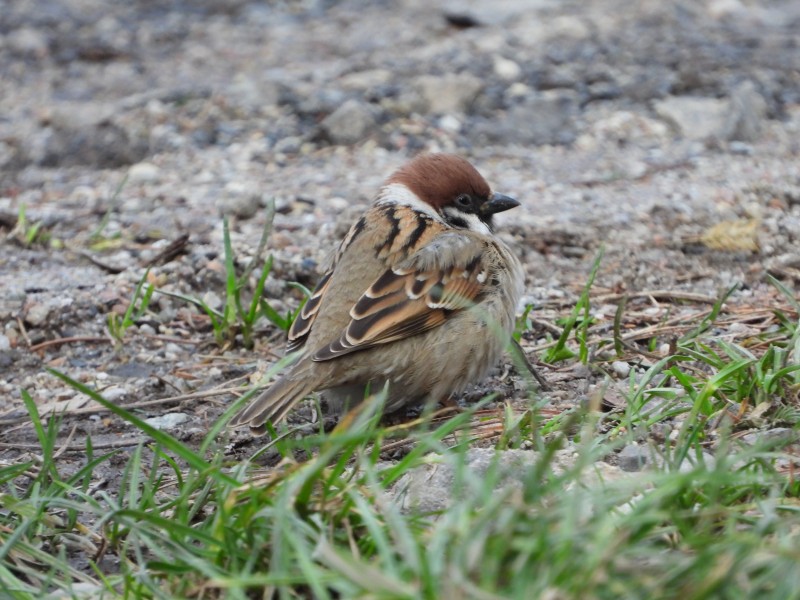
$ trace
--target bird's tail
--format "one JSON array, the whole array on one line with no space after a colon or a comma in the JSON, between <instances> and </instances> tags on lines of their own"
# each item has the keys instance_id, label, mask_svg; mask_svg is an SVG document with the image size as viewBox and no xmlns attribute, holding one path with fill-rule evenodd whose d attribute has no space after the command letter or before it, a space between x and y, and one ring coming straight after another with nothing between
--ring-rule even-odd
<instances>
[{"instance_id":1,"label":"bird's tail","mask_svg":"<svg viewBox=\"0 0 800 600\"><path fill-rule=\"evenodd\" d=\"M231 422L231 426L249 425L254 434L260 435L266 432L266 423L272 423L274 427L281 421L296 404L315 389L313 382L307 377L289 376L293 374L288 374L277 381L243 409Z\"/></svg>"}]
</instances>

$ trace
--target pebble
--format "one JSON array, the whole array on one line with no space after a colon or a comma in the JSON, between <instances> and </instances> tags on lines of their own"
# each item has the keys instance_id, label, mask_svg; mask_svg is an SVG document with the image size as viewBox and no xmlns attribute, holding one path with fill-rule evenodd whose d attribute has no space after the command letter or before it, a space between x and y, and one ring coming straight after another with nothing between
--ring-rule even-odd
<instances>
[{"instance_id":1,"label":"pebble","mask_svg":"<svg viewBox=\"0 0 800 600\"><path fill-rule=\"evenodd\" d=\"M637 472L642 470L648 465L651 452L649 448L641 446L637 444L628 444L617 455L619 466L623 471L630 472Z\"/></svg>"},{"instance_id":2,"label":"pebble","mask_svg":"<svg viewBox=\"0 0 800 600\"><path fill-rule=\"evenodd\" d=\"M276 153L287 154L297 154L300 150L303 143L303 138L296 136L287 136L277 141L274 146L274 150Z\"/></svg>"},{"instance_id":3,"label":"pebble","mask_svg":"<svg viewBox=\"0 0 800 600\"><path fill-rule=\"evenodd\" d=\"M168 413L157 417L155 417L146 419L145 422L156 429L161 430L168 430L173 429L190 420L190 415L183 413Z\"/></svg>"},{"instance_id":4,"label":"pebble","mask_svg":"<svg viewBox=\"0 0 800 600\"><path fill-rule=\"evenodd\" d=\"M654 108L656 114L672 125L684 138L692 140L703 140L714 137L718 138L724 135L728 116L729 102L723 99L687 96L673 96L655 103Z\"/></svg>"},{"instance_id":5,"label":"pebble","mask_svg":"<svg viewBox=\"0 0 800 600\"><path fill-rule=\"evenodd\" d=\"M458 118L453 115L445 115L440 118L438 123L440 128L444 130L449 132L456 133L460 131L462 127L462 123Z\"/></svg>"},{"instance_id":6,"label":"pebble","mask_svg":"<svg viewBox=\"0 0 800 600\"><path fill-rule=\"evenodd\" d=\"M28 307L25 316L25 321L30 325L37 327L42 325L46 320L50 312L50 307L44 303L36 302Z\"/></svg>"},{"instance_id":7,"label":"pebble","mask_svg":"<svg viewBox=\"0 0 800 600\"><path fill-rule=\"evenodd\" d=\"M726 135L725 139L743 142L753 142L759 139L763 130L767 112L767 103L752 81L743 81L734 88L731 95Z\"/></svg>"},{"instance_id":8,"label":"pebble","mask_svg":"<svg viewBox=\"0 0 800 600\"><path fill-rule=\"evenodd\" d=\"M209 307L213 309L218 310L222 308L223 304L223 300L218 293L211 290L202 295L202 301Z\"/></svg>"},{"instance_id":9,"label":"pebble","mask_svg":"<svg viewBox=\"0 0 800 600\"><path fill-rule=\"evenodd\" d=\"M773 443L798 441L798 434L790 428L782 427L775 428L747 433L742 437L742 441L749 445L755 445L761 443L769 442Z\"/></svg>"},{"instance_id":10,"label":"pebble","mask_svg":"<svg viewBox=\"0 0 800 600\"><path fill-rule=\"evenodd\" d=\"M625 362L621 361L614 361L611 365L614 372L621 378L626 378L629 374L631 369L629 364Z\"/></svg>"},{"instance_id":11,"label":"pebble","mask_svg":"<svg viewBox=\"0 0 800 600\"><path fill-rule=\"evenodd\" d=\"M452 74L438 76L428 75L417 77L412 84L426 104L428 112L435 114L467 113L470 107L484 87L484 82L476 77L468 73Z\"/></svg>"},{"instance_id":12,"label":"pebble","mask_svg":"<svg viewBox=\"0 0 800 600\"><path fill-rule=\"evenodd\" d=\"M160 176L160 170L158 166L148 162L141 162L131 166L128 171L128 182L132 184L152 183L158 180Z\"/></svg>"},{"instance_id":13,"label":"pebble","mask_svg":"<svg viewBox=\"0 0 800 600\"><path fill-rule=\"evenodd\" d=\"M168 352L173 353L177 355L182 353L182 348L180 345L170 342L165 347L165 351Z\"/></svg>"},{"instance_id":14,"label":"pebble","mask_svg":"<svg viewBox=\"0 0 800 600\"><path fill-rule=\"evenodd\" d=\"M43 600L69 600L75 598L80 598L84 600L102 600L107 594L107 586L88 582L79 582L70 583L68 590L58 590L50 592L40 597Z\"/></svg>"},{"instance_id":15,"label":"pebble","mask_svg":"<svg viewBox=\"0 0 800 600\"><path fill-rule=\"evenodd\" d=\"M329 141L336 145L347 145L354 144L364 139L375 129L377 122L371 107L361 100L349 99L321 122L321 129Z\"/></svg>"},{"instance_id":16,"label":"pebble","mask_svg":"<svg viewBox=\"0 0 800 600\"><path fill-rule=\"evenodd\" d=\"M576 138L575 115L578 109L578 95L571 90L547 90L533 95L509 109L504 119L498 122L491 120L477 127L478 133L493 142L515 143L522 145L565 144L572 142Z\"/></svg>"},{"instance_id":17,"label":"pebble","mask_svg":"<svg viewBox=\"0 0 800 600\"><path fill-rule=\"evenodd\" d=\"M40 59L46 57L49 52L49 45L47 37L41 29L37 29L30 27L21 27L6 34L5 41L8 48L13 52L18 54L31 56Z\"/></svg>"},{"instance_id":18,"label":"pebble","mask_svg":"<svg viewBox=\"0 0 800 600\"><path fill-rule=\"evenodd\" d=\"M255 216L261 207L262 199L262 193L258 185L250 182L236 181L230 181L225 185L222 196L217 203L218 208L222 214L231 215L241 219L249 219Z\"/></svg>"},{"instance_id":19,"label":"pebble","mask_svg":"<svg viewBox=\"0 0 800 600\"><path fill-rule=\"evenodd\" d=\"M139 332L144 335L156 335L156 332L154 328L150 325L146 323L144 323L138 326L138 328Z\"/></svg>"},{"instance_id":20,"label":"pebble","mask_svg":"<svg viewBox=\"0 0 800 600\"><path fill-rule=\"evenodd\" d=\"M35 131L23 141L23 150L31 162L43 167L63 167L87 165L99 168L113 168L132 164L141 161L149 152L149 135L137 124L117 122L114 107L100 103L86 102L65 105L52 115L52 126Z\"/></svg>"},{"instance_id":21,"label":"pebble","mask_svg":"<svg viewBox=\"0 0 800 600\"><path fill-rule=\"evenodd\" d=\"M732 154L736 154L740 155L749 156L753 154L754 150L752 145L745 142L734 140L728 145L728 149Z\"/></svg>"},{"instance_id":22,"label":"pebble","mask_svg":"<svg viewBox=\"0 0 800 600\"><path fill-rule=\"evenodd\" d=\"M658 115L673 125L684 138L691 140L710 140L751 142L758 139L763 128L767 112L766 102L752 82L746 81L739 84L728 98L716 98L689 96L673 96L655 103L654 108Z\"/></svg>"},{"instance_id":23,"label":"pebble","mask_svg":"<svg viewBox=\"0 0 800 600\"><path fill-rule=\"evenodd\" d=\"M494 59L494 72L497 76L506 81L513 81L518 79L522 75L522 70L518 63L512 60L507 59L501 56L496 56Z\"/></svg>"},{"instance_id":24,"label":"pebble","mask_svg":"<svg viewBox=\"0 0 800 600\"><path fill-rule=\"evenodd\" d=\"M343 89L363 91L372 88L390 83L394 77L393 73L386 69L372 69L349 73L341 77L338 82Z\"/></svg>"},{"instance_id":25,"label":"pebble","mask_svg":"<svg viewBox=\"0 0 800 600\"><path fill-rule=\"evenodd\" d=\"M446 457L434 456L428 464L412 469L403 476L390 492L405 510L417 510L427 512L444 510L453 504L455 481L462 476L454 460L448 461ZM465 459L466 477L467 482L472 477L479 481L493 465L498 464L501 473L496 489L499 493L511 487L521 487L524 483L526 475L539 458L539 453L527 450L507 450L499 451L489 448L472 448L467 451ZM603 462L596 462L587 472L583 482L589 486L621 477L624 473L618 468ZM555 453L551 465L553 472L558 474L574 465L576 456L574 448L568 447Z\"/></svg>"},{"instance_id":26,"label":"pebble","mask_svg":"<svg viewBox=\"0 0 800 600\"><path fill-rule=\"evenodd\" d=\"M120 400L129 394L129 391L125 388L121 386L111 386L102 390L102 396L107 400L111 402L116 402Z\"/></svg>"}]
</instances>

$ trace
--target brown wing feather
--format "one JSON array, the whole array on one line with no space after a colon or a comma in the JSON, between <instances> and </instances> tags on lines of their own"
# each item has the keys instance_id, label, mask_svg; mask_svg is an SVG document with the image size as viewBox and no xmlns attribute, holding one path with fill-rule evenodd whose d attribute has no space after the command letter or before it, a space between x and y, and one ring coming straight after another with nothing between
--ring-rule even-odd
<instances>
[{"instance_id":1,"label":"brown wing feather","mask_svg":"<svg viewBox=\"0 0 800 600\"><path fill-rule=\"evenodd\" d=\"M305 344L315 320L323 298L329 286L334 270L342 255L357 237L366 227L366 219L362 216L351 228L339 247L334 256L329 269L320 280L308 300L290 328L288 335L287 350L291 352L299 349Z\"/></svg>"},{"instance_id":2,"label":"brown wing feather","mask_svg":"<svg viewBox=\"0 0 800 600\"><path fill-rule=\"evenodd\" d=\"M440 235L410 258L382 274L354 305L350 312L351 321L336 340L318 350L312 357L314 361L324 361L381 344L392 342L424 332L442 324L453 312L467 308L479 301L485 286L486 268L482 261L484 246L480 240L462 233L448 232Z\"/></svg>"},{"instance_id":3,"label":"brown wing feather","mask_svg":"<svg viewBox=\"0 0 800 600\"><path fill-rule=\"evenodd\" d=\"M322 278L319 282L306 303L292 324L288 334L288 343L287 347L289 352L297 350L304 345L316 317L323 296L328 287L333 270L331 268Z\"/></svg>"}]
</instances>

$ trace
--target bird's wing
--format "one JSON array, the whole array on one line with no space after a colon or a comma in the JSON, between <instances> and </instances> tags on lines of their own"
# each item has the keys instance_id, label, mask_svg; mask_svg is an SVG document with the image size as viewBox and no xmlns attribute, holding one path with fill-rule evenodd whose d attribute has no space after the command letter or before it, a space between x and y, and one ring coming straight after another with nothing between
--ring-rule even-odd
<instances>
[{"instance_id":1,"label":"bird's wing","mask_svg":"<svg viewBox=\"0 0 800 600\"><path fill-rule=\"evenodd\" d=\"M350 309L350 321L338 337L315 352L311 358L315 361L324 361L381 344L385 344L416 335L441 325L453 313L478 303L488 284L488 271L485 262L485 240L467 233L449 231L438 235L414 254L382 273Z\"/></svg>"},{"instance_id":2,"label":"bird's wing","mask_svg":"<svg viewBox=\"0 0 800 600\"><path fill-rule=\"evenodd\" d=\"M353 225L334 255L329 268L317 284L311 295L292 324L289 331L287 349L290 352L298 350L304 346L318 313L322 300L328 289L335 269L341 257L354 240L366 228L366 219L362 218Z\"/></svg>"}]
</instances>

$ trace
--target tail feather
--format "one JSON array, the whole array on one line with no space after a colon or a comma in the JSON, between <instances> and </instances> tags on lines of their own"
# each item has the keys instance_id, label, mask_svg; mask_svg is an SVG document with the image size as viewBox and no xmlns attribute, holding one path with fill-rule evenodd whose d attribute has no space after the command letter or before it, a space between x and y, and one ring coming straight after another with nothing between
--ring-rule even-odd
<instances>
[{"instance_id":1,"label":"tail feather","mask_svg":"<svg viewBox=\"0 0 800 600\"><path fill-rule=\"evenodd\" d=\"M276 382L242 410L231 422L232 427L248 424L255 434L263 434L266 430L265 426L267 422L277 425L299 401L315 390L307 377L294 377L284 376Z\"/></svg>"}]
</instances>

